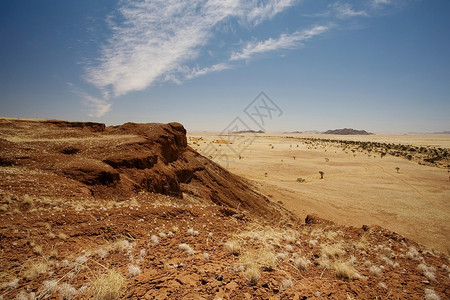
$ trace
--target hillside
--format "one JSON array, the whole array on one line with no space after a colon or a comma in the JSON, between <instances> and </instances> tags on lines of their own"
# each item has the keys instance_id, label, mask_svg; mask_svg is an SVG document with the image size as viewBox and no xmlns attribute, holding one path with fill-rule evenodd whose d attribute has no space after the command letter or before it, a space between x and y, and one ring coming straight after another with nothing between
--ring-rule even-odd
<instances>
[{"instance_id":1,"label":"hillside","mask_svg":"<svg viewBox=\"0 0 450 300\"><path fill-rule=\"evenodd\" d=\"M345 128L341 129L329 130L322 133L324 134L343 135L370 135L374 133L370 133L364 130L357 130L349 128Z\"/></svg>"},{"instance_id":2,"label":"hillside","mask_svg":"<svg viewBox=\"0 0 450 300\"><path fill-rule=\"evenodd\" d=\"M111 127L96 123L0 119L0 216L2 220L0 227L0 299L242 299L372 299L379 297L410 299L447 299L450 295L450 272L448 257L428 251L418 244L395 233L376 226L350 227L333 223L315 216L299 220L279 204L256 192L253 183L229 172L187 146L185 129L179 123L161 124L127 124Z\"/></svg>"}]
</instances>

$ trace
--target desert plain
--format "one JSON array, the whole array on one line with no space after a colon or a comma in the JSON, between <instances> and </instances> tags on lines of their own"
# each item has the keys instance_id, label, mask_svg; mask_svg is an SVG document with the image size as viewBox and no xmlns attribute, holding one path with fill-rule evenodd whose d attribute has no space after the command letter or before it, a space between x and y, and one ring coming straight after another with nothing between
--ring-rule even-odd
<instances>
[{"instance_id":1,"label":"desert plain","mask_svg":"<svg viewBox=\"0 0 450 300\"><path fill-rule=\"evenodd\" d=\"M248 133L227 135L216 133L190 133L189 138L191 146L236 174L257 182L257 189L275 201L279 201L302 219L312 213L341 224L356 226L369 225L378 225L397 232L433 249L450 254L450 156L442 160L440 166L425 164L413 158L409 160L405 157L386 154L380 155L385 151L384 147L373 147L372 151L353 145L340 144L336 141L349 141L406 145L418 148L423 147L450 148L450 135L428 134L412 134L336 135L285 133L265 134ZM324 176L321 180L319 172L324 172Z\"/></svg>"}]
</instances>

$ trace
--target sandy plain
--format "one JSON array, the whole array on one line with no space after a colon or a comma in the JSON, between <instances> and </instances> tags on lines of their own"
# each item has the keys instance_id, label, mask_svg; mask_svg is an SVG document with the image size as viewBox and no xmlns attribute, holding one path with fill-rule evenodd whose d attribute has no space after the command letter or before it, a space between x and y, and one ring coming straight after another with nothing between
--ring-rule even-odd
<instances>
[{"instance_id":1,"label":"sandy plain","mask_svg":"<svg viewBox=\"0 0 450 300\"><path fill-rule=\"evenodd\" d=\"M420 147L427 146L450 148L450 135L380 135L358 136L289 134L246 134L223 136L216 133L189 133L188 142L193 148L212 159L234 173L256 182L260 191L274 201L281 202L298 216L302 218L312 213L341 224L354 226L371 225L378 225L401 234L426 246L450 254L450 171L446 168L420 164L416 161L388 155L381 158L379 154L362 151L352 152L335 143L321 143L312 145L305 142L304 138L314 138L338 140L366 141L412 145ZM324 178L320 179L319 171L324 172ZM305 182L299 182L297 178L302 178Z\"/></svg>"}]
</instances>

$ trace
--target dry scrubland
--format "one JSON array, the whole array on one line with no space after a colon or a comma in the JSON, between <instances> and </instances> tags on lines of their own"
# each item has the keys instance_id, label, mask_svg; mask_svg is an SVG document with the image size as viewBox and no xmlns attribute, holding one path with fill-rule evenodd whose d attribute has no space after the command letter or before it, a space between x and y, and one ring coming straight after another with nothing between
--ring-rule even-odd
<instances>
[{"instance_id":1,"label":"dry scrubland","mask_svg":"<svg viewBox=\"0 0 450 300\"><path fill-rule=\"evenodd\" d=\"M340 173L334 174L321 163L323 150L302 148L295 161L310 167L310 171L290 177L288 168L272 169L276 164L272 153L283 146L284 140L271 139L272 146L266 152L263 140L259 154L266 153L264 174L258 174L258 168L264 167L255 144L251 177L248 170L237 172L256 179L256 183L234 175L201 155L187 145L184 128L179 124L127 124L116 127L106 127L102 124L50 121L0 119L0 218L0 299L305 299L447 299L450 295L450 263L448 256L436 253L403 236L378 226L343 226L315 216L302 217L303 211L314 211L314 207L302 206L295 202L306 201L307 195L289 189L288 185L305 187L329 183L344 176ZM329 165L338 157L345 158L345 152L336 150L335 157L329 156ZM324 173L325 179L319 181L316 163ZM329 191L319 186L319 190L326 196ZM256 190L267 192L271 201ZM401 175L406 165L398 164ZM306 180L300 184L297 177L302 177ZM239 162L249 160L245 154ZM276 202L281 200L288 209ZM296 207L295 215L291 213L292 207Z\"/></svg>"},{"instance_id":2,"label":"dry scrubland","mask_svg":"<svg viewBox=\"0 0 450 300\"><path fill-rule=\"evenodd\" d=\"M227 142L235 137L229 138L212 134L199 133L190 135L189 143L197 150L211 158L219 164L226 165L231 172L256 181L261 192L271 196L271 200L280 201L297 215L303 218L310 213L315 213L327 219L346 225L361 226L365 224L376 224L400 233L429 247L450 254L450 167L450 135L403 135L399 136L381 135L359 136L305 135L300 134L272 135L257 134L251 144L239 145L237 139L232 145ZM237 149L247 148L240 158L230 151L231 146ZM254 135L247 134L239 136L250 140ZM208 144L212 142L216 151L212 151ZM324 172L324 179L320 179L319 171Z\"/></svg>"}]
</instances>

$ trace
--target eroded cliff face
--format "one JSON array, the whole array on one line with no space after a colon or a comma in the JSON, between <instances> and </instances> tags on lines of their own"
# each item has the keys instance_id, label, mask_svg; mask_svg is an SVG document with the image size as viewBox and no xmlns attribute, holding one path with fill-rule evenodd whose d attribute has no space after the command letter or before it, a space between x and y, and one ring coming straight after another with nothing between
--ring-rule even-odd
<instances>
[{"instance_id":1,"label":"eroded cliff face","mask_svg":"<svg viewBox=\"0 0 450 300\"><path fill-rule=\"evenodd\" d=\"M91 198L105 200L119 200L150 192L182 198L187 195L220 205L246 210L253 214L273 218L279 218L290 214L254 190L248 181L227 171L212 161L202 156L187 145L186 131L180 123L161 124L155 123L142 124L128 123L118 126L106 127L104 124L47 120L22 120L0 119L0 162L6 181L2 181L1 185L13 185L24 194L54 196Z\"/></svg>"}]
</instances>

